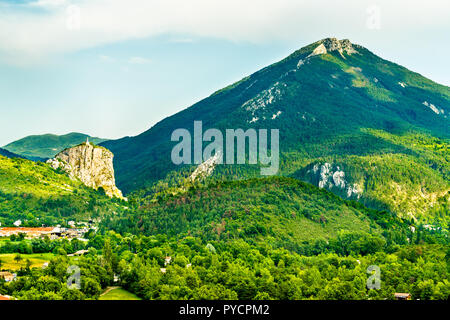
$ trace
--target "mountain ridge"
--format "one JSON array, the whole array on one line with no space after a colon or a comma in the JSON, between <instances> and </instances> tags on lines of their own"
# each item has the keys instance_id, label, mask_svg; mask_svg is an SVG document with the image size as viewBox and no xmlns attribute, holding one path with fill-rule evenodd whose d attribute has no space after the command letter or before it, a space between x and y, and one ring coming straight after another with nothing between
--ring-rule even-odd
<instances>
[{"instance_id":1,"label":"mountain ridge","mask_svg":"<svg viewBox=\"0 0 450 320\"><path fill-rule=\"evenodd\" d=\"M448 179L449 162L444 153L436 151L439 145L448 146L450 118L450 88L436 83L397 64L384 60L362 46L354 44L347 40L328 38L317 41L296 51L284 59L260 70L227 87L216 92L188 108L164 119L140 135L101 143L114 152L118 186L126 192L147 188L151 188L161 180L168 180L173 172L183 175L185 171L193 171L192 166L174 166L170 160L170 151L174 144L170 142L170 135L176 128L185 128L192 133L194 120L202 120L204 129L215 128L222 130L229 128L280 128L281 163L279 175L291 175L308 166L322 161L346 163L351 157L357 157L356 167L350 168L355 176L361 176L364 168L358 168L358 162L365 163L366 156L379 162L375 182L377 191L370 199L364 198L370 186L364 185L363 194L359 200L372 205L377 209L387 209L405 216L412 214L414 217L424 215L430 210L431 202L409 212L402 208L404 203L420 195L421 187L426 193L446 191L449 187ZM407 180L391 171L389 162L375 160L385 154L390 155L399 163L403 163L407 154L409 170L418 170L418 175L429 174L428 170L432 170L430 184L424 185L408 172ZM258 176L253 167L221 165L215 169L212 178L239 179ZM379 193L379 186L384 178L388 184L396 182L408 194L397 204L395 187L386 195ZM422 144L431 143L432 148L425 148ZM448 202L444 194L444 211ZM425 159L418 154L426 155Z\"/></svg>"},{"instance_id":2,"label":"mountain ridge","mask_svg":"<svg viewBox=\"0 0 450 320\"><path fill-rule=\"evenodd\" d=\"M89 139L92 143L98 144L108 140L102 138L92 137L86 134L75 132L71 132L63 135L50 134L34 135L30 135L10 143L3 147L5 149L9 151L23 156L31 160L42 161L51 158L64 149L77 145Z\"/></svg>"},{"instance_id":3,"label":"mountain ridge","mask_svg":"<svg viewBox=\"0 0 450 320\"><path fill-rule=\"evenodd\" d=\"M4 156L8 158L25 158L17 154L11 152L5 149L0 148L0 155Z\"/></svg>"}]
</instances>

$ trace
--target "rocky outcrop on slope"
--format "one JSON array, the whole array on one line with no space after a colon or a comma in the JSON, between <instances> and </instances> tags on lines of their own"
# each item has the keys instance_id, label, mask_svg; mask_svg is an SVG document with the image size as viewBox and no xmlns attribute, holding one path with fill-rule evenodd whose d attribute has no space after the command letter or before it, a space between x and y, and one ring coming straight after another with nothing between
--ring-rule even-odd
<instances>
[{"instance_id":1,"label":"rocky outcrop on slope","mask_svg":"<svg viewBox=\"0 0 450 320\"><path fill-rule=\"evenodd\" d=\"M112 152L103 147L93 145L87 142L74 147L66 149L57 154L54 158L47 161L48 164L55 169L60 168L68 173L69 176L73 179L77 178L87 186L95 189L102 188L109 197L116 197L123 198L122 193L115 185L115 181L113 163L113 158L114 156Z\"/></svg>"},{"instance_id":2,"label":"rocky outcrop on slope","mask_svg":"<svg viewBox=\"0 0 450 320\"><path fill-rule=\"evenodd\" d=\"M324 164L318 163L314 164L312 168L307 171L307 174L312 183L316 185L320 188L325 188L331 190L335 188L339 189L343 195L344 195L348 198L355 197L358 199L360 198L363 192L361 186L357 183L351 183L346 179L346 175L339 165L335 165L325 162Z\"/></svg>"},{"instance_id":3,"label":"rocky outcrop on slope","mask_svg":"<svg viewBox=\"0 0 450 320\"><path fill-rule=\"evenodd\" d=\"M189 178L191 182L196 182L194 181L200 180L207 177L211 175L215 168L217 164L221 163L221 154L222 153L218 152L216 154L205 161L196 168Z\"/></svg>"}]
</instances>

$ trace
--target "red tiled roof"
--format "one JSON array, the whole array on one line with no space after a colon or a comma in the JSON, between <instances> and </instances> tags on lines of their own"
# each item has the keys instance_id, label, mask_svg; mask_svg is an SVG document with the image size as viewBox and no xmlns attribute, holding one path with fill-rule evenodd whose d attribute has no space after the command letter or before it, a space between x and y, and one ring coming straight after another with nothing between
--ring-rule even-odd
<instances>
[{"instance_id":1,"label":"red tiled roof","mask_svg":"<svg viewBox=\"0 0 450 320\"><path fill-rule=\"evenodd\" d=\"M3 227L5 228L0 228L0 231L4 231L6 232L11 231L15 231L32 232L40 232L51 231L55 228L51 227L38 227L34 228L20 227Z\"/></svg>"},{"instance_id":2,"label":"red tiled roof","mask_svg":"<svg viewBox=\"0 0 450 320\"><path fill-rule=\"evenodd\" d=\"M11 298L7 296L4 296L0 295L0 300L11 300Z\"/></svg>"}]
</instances>

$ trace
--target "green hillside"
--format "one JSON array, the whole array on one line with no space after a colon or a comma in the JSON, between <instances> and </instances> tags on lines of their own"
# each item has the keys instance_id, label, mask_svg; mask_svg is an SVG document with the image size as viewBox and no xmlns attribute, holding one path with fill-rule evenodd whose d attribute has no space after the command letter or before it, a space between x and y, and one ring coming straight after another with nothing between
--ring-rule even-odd
<instances>
[{"instance_id":1,"label":"green hillside","mask_svg":"<svg viewBox=\"0 0 450 320\"><path fill-rule=\"evenodd\" d=\"M263 242L286 248L294 249L299 247L306 241L324 241L337 237L340 233L345 232L371 235L376 239L383 232L396 232L406 241L406 224L386 212L378 212L364 207L354 202L345 201L329 192L291 178L273 177L240 181L221 182L207 186L198 186L173 194L160 194L155 198L148 198L142 203L139 211L119 217L116 216L104 226L120 232L142 233L147 235L156 234L163 234L170 237L197 236L206 241L217 241L241 238L251 242Z\"/></svg>"},{"instance_id":2,"label":"green hillside","mask_svg":"<svg viewBox=\"0 0 450 320\"><path fill-rule=\"evenodd\" d=\"M358 199L368 206L399 213L406 218L414 218L425 221L440 221L446 225L450 222L448 214L450 207L450 150L448 142L425 134L409 133L398 135L379 130L363 130L370 137L365 141L375 138L376 142L371 146L377 148L376 143L390 143L392 146L374 154L360 155L337 153L315 158L307 165L291 175L295 177L317 185L323 180L321 169L325 163L329 163L331 167L325 187L345 198ZM337 186L331 174L341 173L346 182L346 186ZM349 195L348 187L356 184L362 193Z\"/></svg>"},{"instance_id":3,"label":"green hillside","mask_svg":"<svg viewBox=\"0 0 450 320\"><path fill-rule=\"evenodd\" d=\"M298 50L285 59L255 73L176 114L163 120L139 136L104 142L103 145L115 153L116 183L126 193L143 188L151 189L162 180L168 183L178 172L192 170L189 166L174 166L170 160L170 152L175 143L170 141L171 133L178 128L185 128L192 132L194 119L203 121L203 131L209 128L217 128L223 131L228 128L273 128L280 129L281 162L279 174L296 177L315 184L319 178L306 173L316 165L332 164L344 168L345 186L337 188L327 183L322 186L346 198L348 187L359 191L358 196L353 192L348 198L358 200L376 209L388 210L405 217L427 221L441 220L441 212L449 212L449 164L450 88L436 83L397 64L382 59L363 47L334 39L324 39ZM259 176L259 166L232 166L222 165L215 169L212 179L241 179ZM328 48L326 53L314 54L322 44ZM331 49L341 45L342 51Z\"/></svg>"},{"instance_id":4,"label":"green hillside","mask_svg":"<svg viewBox=\"0 0 450 320\"><path fill-rule=\"evenodd\" d=\"M13 142L3 147L5 149L9 151L23 156L31 160L38 160L51 158L61 151L67 148L72 147L86 141L87 137L94 145L108 140L89 136L81 133L70 133L65 135L59 135L49 134L28 136L19 140Z\"/></svg>"},{"instance_id":5,"label":"green hillside","mask_svg":"<svg viewBox=\"0 0 450 320\"><path fill-rule=\"evenodd\" d=\"M39 226L43 224L52 225L64 223L70 220L84 220L100 217L105 214L111 214L116 211L125 211L122 201L110 198L99 192L86 187L79 180L71 180L65 173L54 170L44 163L15 158L11 159L0 156L0 223L4 226L11 226L13 222L20 219L24 226Z\"/></svg>"}]
</instances>

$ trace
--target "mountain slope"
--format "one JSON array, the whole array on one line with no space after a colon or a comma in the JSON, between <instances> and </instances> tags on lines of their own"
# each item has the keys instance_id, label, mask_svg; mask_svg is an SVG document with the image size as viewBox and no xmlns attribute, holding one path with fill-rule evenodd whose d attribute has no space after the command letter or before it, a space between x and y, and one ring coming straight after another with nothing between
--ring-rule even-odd
<instances>
[{"instance_id":1,"label":"mountain slope","mask_svg":"<svg viewBox=\"0 0 450 320\"><path fill-rule=\"evenodd\" d=\"M203 120L203 132L208 128L224 129L229 128L279 128L281 156L280 174L293 176L314 183L318 178L305 173L316 165L345 166L346 192L351 182L352 192L348 198L356 199L378 209L387 209L406 217L428 219L430 215L439 219L441 213L430 213L438 202L448 213L450 183L448 146L450 135L450 89L396 64L382 59L363 47L331 38L314 43L295 52L285 59L261 70L195 104L191 107L163 120L141 135L102 143L115 154L115 167L118 186L126 192L153 186L161 179L169 183L175 172L192 170L191 166L176 166L170 161L171 149L176 144L170 141L171 133L178 128L186 128L192 133L194 120ZM231 179L259 176L259 167L220 165L215 170L212 178ZM399 175L389 158L409 172L405 175ZM425 198L418 207L406 204L416 198ZM321 185L341 195L341 191L328 184ZM403 199L397 199L398 189L405 190ZM373 159L376 163L371 171L366 167ZM370 186L361 176L373 177ZM380 185L393 185L391 189L382 191ZM428 178L421 182L420 176Z\"/></svg>"},{"instance_id":2,"label":"mountain slope","mask_svg":"<svg viewBox=\"0 0 450 320\"><path fill-rule=\"evenodd\" d=\"M41 160L51 158L61 151L67 148L72 147L86 141L87 138L96 145L107 140L80 133L70 133L65 135L59 135L49 134L28 136L19 140L13 142L3 147L5 149L9 151L23 156L31 160Z\"/></svg>"},{"instance_id":3,"label":"mountain slope","mask_svg":"<svg viewBox=\"0 0 450 320\"><path fill-rule=\"evenodd\" d=\"M114 216L112 221L105 219L104 223L107 228L112 228L120 232L142 233L147 235L163 234L169 237L199 236L205 241L216 241L241 238L249 242L262 242L291 249L299 248L305 241L323 241L335 238L342 232L371 234L380 236L384 229L399 232L406 242L406 227L401 221L389 214L368 209L354 202L345 201L329 192L291 178L279 177L262 178L242 181L222 182L203 187L194 187L186 191L173 195L159 196L157 201L146 201L136 213L119 216Z\"/></svg>"},{"instance_id":4,"label":"mountain slope","mask_svg":"<svg viewBox=\"0 0 450 320\"><path fill-rule=\"evenodd\" d=\"M23 158L23 157L17 154L11 152L5 149L0 148L0 155L5 157L12 158Z\"/></svg>"},{"instance_id":5,"label":"mountain slope","mask_svg":"<svg viewBox=\"0 0 450 320\"><path fill-rule=\"evenodd\" d=\"M70 220L80 219L85 221L91 218L97 218L103 215L124 210L120 200L110 198L103 194L85 186L78 180L70 179L63 171L55 170L45 163L16 158L10 159L0 155L0 222L2 226L12 226L13 222L20 219L24 226L36 226L61 224Z\"/></svg>"}]
</instances>

